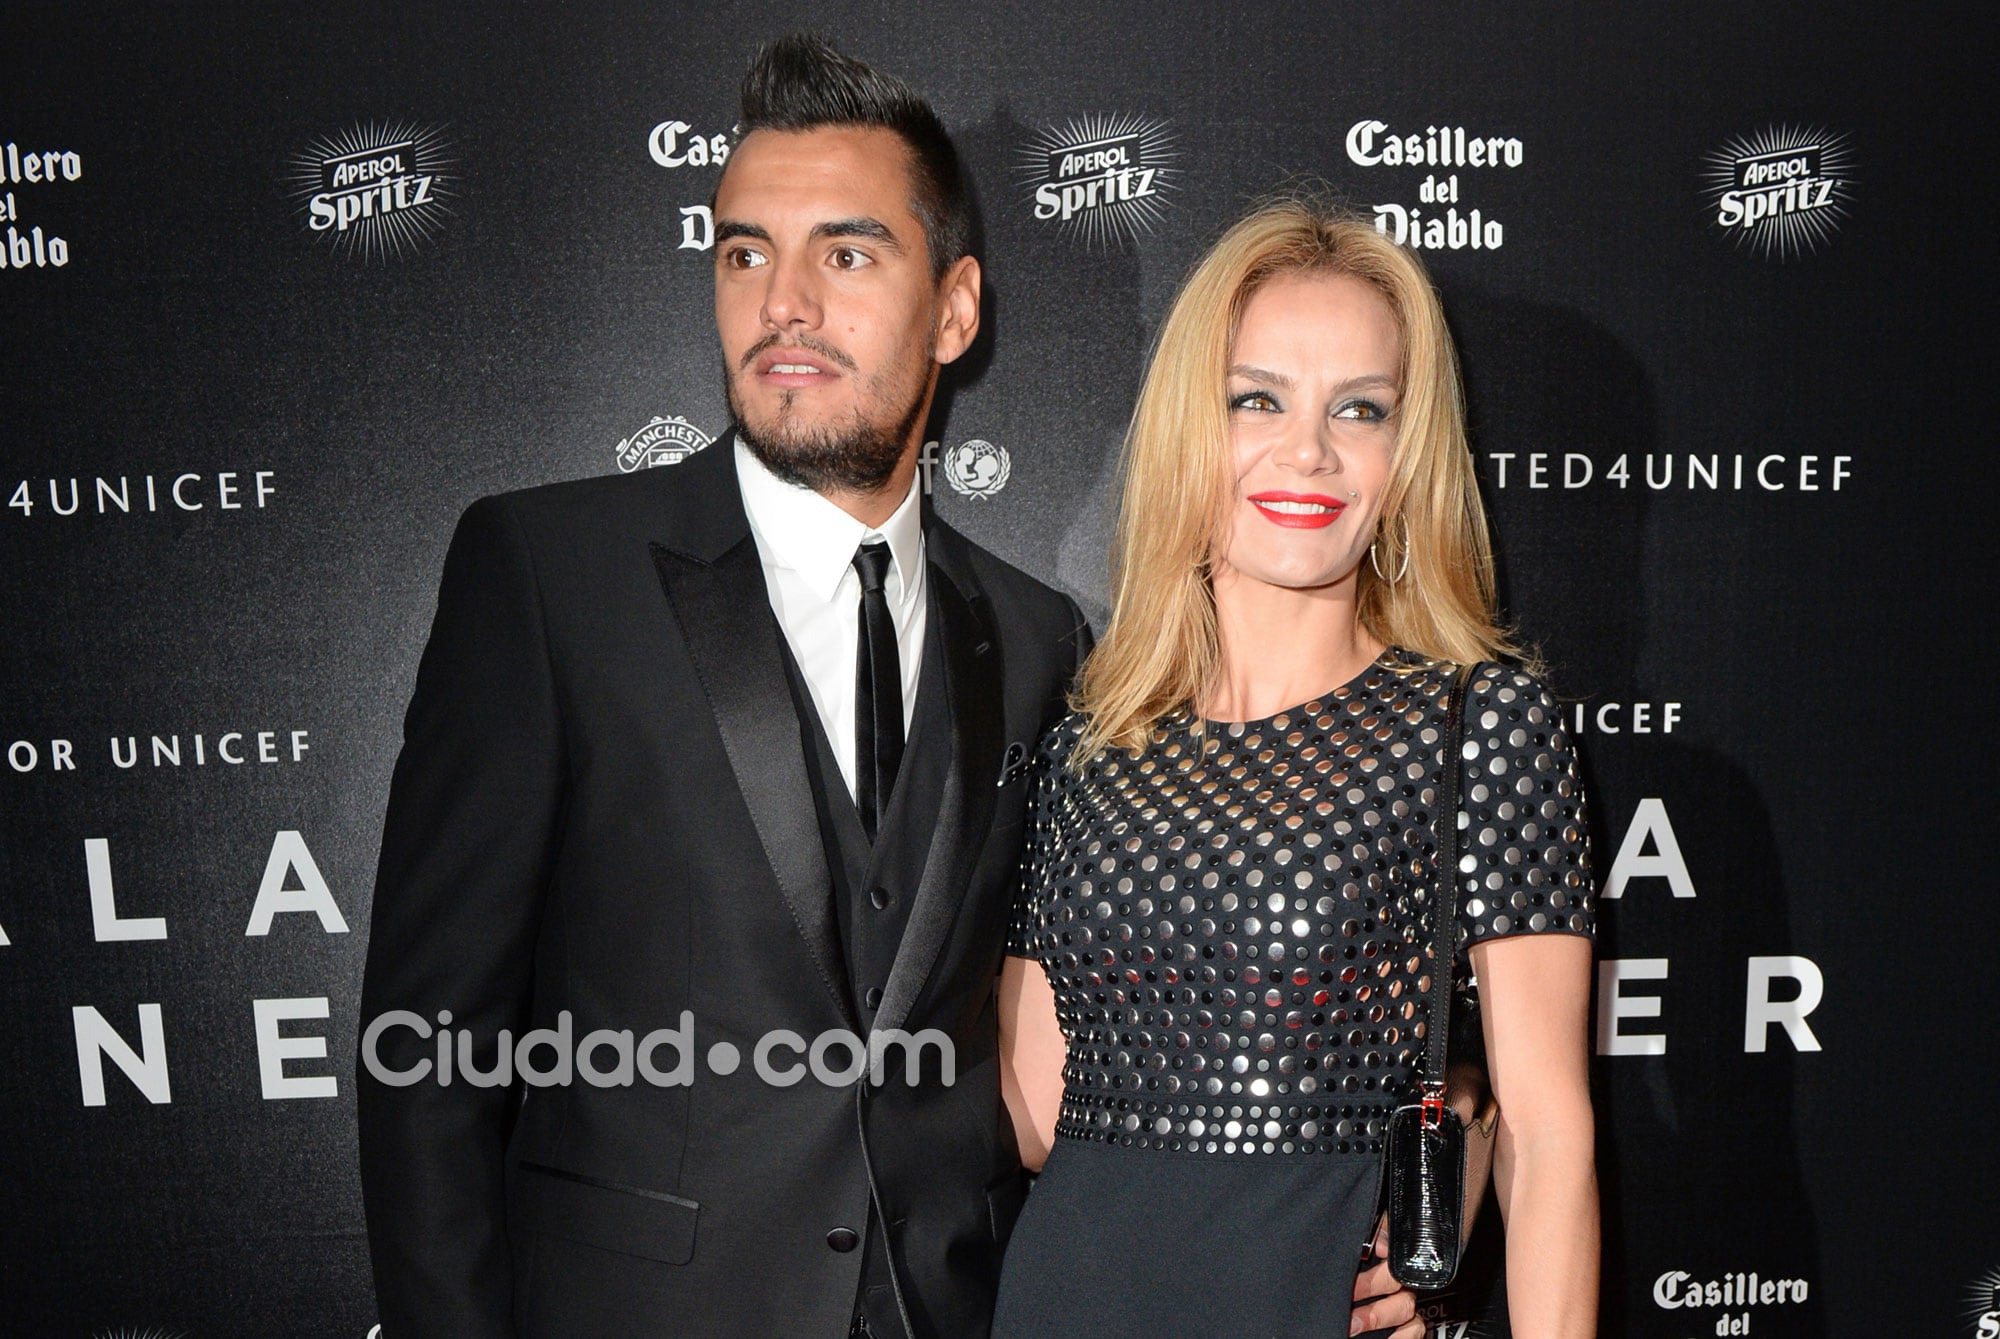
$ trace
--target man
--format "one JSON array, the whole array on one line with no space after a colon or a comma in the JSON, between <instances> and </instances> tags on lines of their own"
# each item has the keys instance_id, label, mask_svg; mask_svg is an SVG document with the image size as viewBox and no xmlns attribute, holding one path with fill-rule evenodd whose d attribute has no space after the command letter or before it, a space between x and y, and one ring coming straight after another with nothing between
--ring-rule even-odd
<instances>
[{"instance_id":1,"label":"man","mask_svg":"<svg viewBox=\"0 0 2000 1339\"><path fill-rule=\"evenodd\" d=\"M389 800L362 1003L361 1166L385 1339L448 1336L978 1336L987 1333L1001 1250L1023 1198L1018 1152L997 1091L995 982L1024 822L1025 761L1090 642L1075 604L973 546L923 508L914 460L940 373L977 335L981 269L966 251L971 211L953 150L934 114L910 89L802 36L768 46L745 76L741 140L716 190L716 316L734 432L675 468L532 489L475 502L454 534ZM892 1049L880 1074L824 1082L801 1069L814 1038L900 1031L937 1038L914 1077ZM565 1027L579 1074L566 1084L508 1083L502 1034ZM688 1083L635 1080L614 1034L678 1028L687 1011L692 1043L639 1054L640 1066ZM437 1063L447 1030L457 1038L450 1084ZM555 1047L519 1059L547 1071Z\"/></svg>"},{"instance_id":2,"label":"man","mask_svg":"<svg viewBox=\"0 0 2000 1339\"><path fill-rule=\"evenodd\" d=\"M691 1082L480 1087L435 1073L401 1085L360 1078L362 1173L385 1337L447 1336L844 1335L860 1321L885 1337L984 1334L1002 1246L1023 1195L1016 1147L996 1092L994 985L1024 816L1023 757L1053 714L1090 638L1075 604L974 547L923 509L914 461L939 374L977 335L981 271L966 249L971 211L953 150L933 112L905 87L802 37L765 50L745 78L742 138L717 188L716 315L735 431L679 467L488 497L469 508L452 542L389 801L362 1004L364 1025L399 1009L429 1025L443 1009L480 1074L498 1064L501 1029L629 1030L639 1036L692 1014ZM822 1033L942 1032L956 1063L947 1087L933 1045L914 1084L890 1051L883 1082L767 1084L750 1063L768 1033L798 1036L767 1055L783 1071ZM437 1048L406 1020L376 1034L381 1072L404 1076ZM724 1041L744 1063L725 1075L710 1053Z\"/></svg>"}]
</instances>

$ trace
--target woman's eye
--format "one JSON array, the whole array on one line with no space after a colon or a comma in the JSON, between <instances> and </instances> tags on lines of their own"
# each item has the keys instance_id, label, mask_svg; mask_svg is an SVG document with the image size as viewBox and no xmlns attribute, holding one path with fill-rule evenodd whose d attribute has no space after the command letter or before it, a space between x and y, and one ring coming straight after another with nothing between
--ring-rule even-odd
<instances>
[{"instance_id":1,"label":"woman's eye","mask_svg":"<svg viewBox=\"0 0 2000 1339\"><path fill-rule=\"evenodd\" d=\"M1388 416L1388 409L1378 402L1361 399L1347 402L1336 411L1336 416L1360 421L1377 422L1385 420Z\"/></svg>"},{"instance_id":2,"label":"woman's eye","mask_svg":"<svg viewBox=\"0 0 2000 1339\"><path fill-rule=\"evenodd\" d=\"M1265 391L1251 391L1233 397L1229 403L1231 409L1247 409L1259 412L1273 412L1279 408L1278 403Z\"/></svg>"}]
</instances>

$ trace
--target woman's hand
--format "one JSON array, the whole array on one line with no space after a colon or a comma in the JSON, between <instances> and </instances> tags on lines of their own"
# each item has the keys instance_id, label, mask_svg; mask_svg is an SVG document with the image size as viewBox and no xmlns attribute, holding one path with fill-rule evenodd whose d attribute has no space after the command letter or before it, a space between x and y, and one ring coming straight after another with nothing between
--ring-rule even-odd
<instances>
[{"instance_id":1,"label":"woman's hand","mask_svg":"<svg viewBox=\"0 0 2000 1339\"><path fill-rule=\"evenodd\" d=\"M1356 1279L1350 1335L1394 1327L1391 1339L1424 1339L1425 1323L1416 1317L1415 1297L1390 1275L1388 1264L1387 1218L1385 1213L1378 1220L1372 1245L1373 1264L1361 1270Z\"/></svg>"},{"instance_id":2,"label":"woman's hand","mask_svg":"<svg viewBox=\"0 0 2000 1339\"><path fill-rule=\"evenodd\" d=\"M1066 1042L1057 1019L1053 991L1041 963L1012 955L1004 958L999 982L998 1013L1001 1093L1013 1126L1024 1167L1039 1172L1052 1145L1062 1097Z\"/></svg>"}]
</instances>

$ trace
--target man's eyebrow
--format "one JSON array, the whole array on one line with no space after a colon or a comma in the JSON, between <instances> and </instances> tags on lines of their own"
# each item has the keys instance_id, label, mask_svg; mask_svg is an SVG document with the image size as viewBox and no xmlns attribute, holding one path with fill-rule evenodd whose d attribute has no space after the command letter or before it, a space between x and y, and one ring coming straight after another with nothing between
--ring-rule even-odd
<instances>
[{"instance_id":1,"label":"man's eyebrow","mask_svg":"<svg viewBox=\"0 0 2000 1339\"><path fill-rule=\"evenodd\" d=\"M858 238L875 242L892 250L902 251L902 245L888 227L876 219L865 217L854 217L823 222L814 226L810 235L815 238Z\"/></svg>"},{"instance_id":2,"label":"man's eyebrow","mask_svg":"<svg viewBox=\"0 0 2000 1339\"><path fill-rule=\"evenodd\" d=\"M902 251L902 245L890 229L878 220L866 217L853 217L822 222L813 227L809 235L816 239L855 238L871 241L892 250ZM737 238L747 238L768 243L772 241L771 234L762 226L744 221L724 219L716 223L715 241L719 243Z\"/></svg>"}]
</instances>

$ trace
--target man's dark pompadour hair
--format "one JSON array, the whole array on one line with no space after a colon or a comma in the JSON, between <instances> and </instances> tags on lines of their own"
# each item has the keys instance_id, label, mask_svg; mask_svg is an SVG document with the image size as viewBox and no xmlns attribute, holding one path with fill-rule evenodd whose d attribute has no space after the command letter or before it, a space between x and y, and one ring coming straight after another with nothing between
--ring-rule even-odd
<instances>
[{"instance_id":1,"label":"man's dark pompadour hair","mask_svg":"<svg viewBox=\"0 0 2000 1339\"><path fill-rule=\"evenodd\" d=\"M794 32L774 40L759 50L742 80L739 133L746 136L754 130L802 131L831 126L883 127L899 135L911 149L912 209L923 226L934 279L969 251L972 229L971 206L956 152L933 108L906 83L841 54L817 34Z\"/></svg>"}]
</instances>

